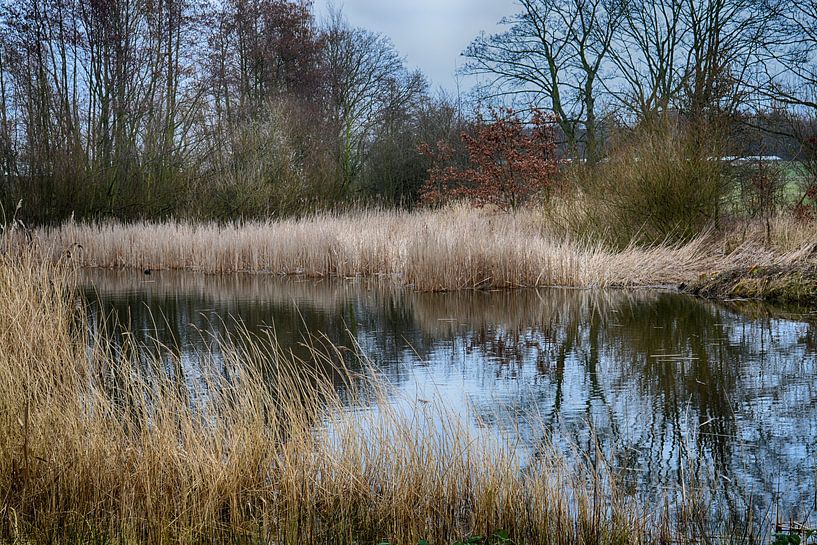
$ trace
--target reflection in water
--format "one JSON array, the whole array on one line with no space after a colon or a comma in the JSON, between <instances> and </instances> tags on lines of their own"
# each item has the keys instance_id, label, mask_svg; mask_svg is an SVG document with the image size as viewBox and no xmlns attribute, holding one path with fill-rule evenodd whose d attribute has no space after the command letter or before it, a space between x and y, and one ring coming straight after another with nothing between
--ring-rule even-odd
<instances>
[{"instance_id":1,"label":"reflection in water","mask_svg":"<svg viewBox=\"0 0 817 545\"><path fill-rule=\"evenodd\" d=\"M350 336L388 378L396 394L419 399L441 399L480 427L521 432L529 456L552 443L568 454L577 446L590 458L602 452L619 471L628 490L655 494L696 472L702 480L714 477L724 509L743 513L750 497L759 515L807 518L817 507L817 333L810 322L778 319L754 311L752 317L685 296L658 292L540 290L438 294L414 293L379 281L304 281L266 276L209 276L187 273L158 272L148 278L131 272L87 272L88 300L100 299L104 311L91 304L91 327L102 328L100 316L114 312L139 341L155 340L174 349L188 376L195 376L197 353L218 349L214 339L241 323L256 334L273 329L279 344L305 356L301 343L306 332L321 332L337 343L349 345ZM551 434L542 438L542 426L530 426L532 414Z\"/></svg>"}]
</instances>

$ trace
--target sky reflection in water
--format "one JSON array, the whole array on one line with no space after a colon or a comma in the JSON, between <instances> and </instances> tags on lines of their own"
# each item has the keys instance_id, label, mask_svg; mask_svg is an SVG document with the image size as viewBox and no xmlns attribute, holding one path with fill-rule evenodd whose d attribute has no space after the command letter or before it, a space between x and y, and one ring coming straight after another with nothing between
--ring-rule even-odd
<instances>
[{"instance_id":1,"label":"sky reflection in water","mask_svg":"<svg viewBox=\"0 0 817 545\"><path fill-rule=\"evenodd\" d=\"M113 310L139 340L154 338L177 349L189 376L195 377L198 353L215 348L212 339L235 327L232 317L239 318L252 333L273 327L280 344L297 352L305 330L319 331L340 344L350 345L349 333L391 383L395 399L441 400L474 425L494 431L519 431L525 456L535 455L542 445L553 443L570 456L572 446L592 455L596 440L622 474L625 488L656 496L689 469L717 478L726 508L742 509L741 500L751 496L759 513L780 509L781 515L805 518L817 507L817 333L813 322L798 316L779 318L760 305L739 311L677 294L651 291L543 290L438 294L414 293L380 281L302 280L253 275L209 276L189 273L155 272L149 277L131 272L89 271L84 281L89 299L99 298L106 314ZM541 425L531 426L531 414L551 433L543 438ZM98 324L99 306L92 305L92 327Z\"/></svg>"}]
</instances>

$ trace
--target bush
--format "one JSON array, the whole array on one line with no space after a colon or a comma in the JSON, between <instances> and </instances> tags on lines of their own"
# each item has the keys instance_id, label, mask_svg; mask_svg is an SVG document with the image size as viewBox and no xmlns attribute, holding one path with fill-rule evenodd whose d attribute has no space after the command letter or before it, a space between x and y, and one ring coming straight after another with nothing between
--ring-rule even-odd
<instances>
[{"instance_id":1,"label":"bush","mask_svg":"<svg viewBox=\"0 0 817 545\"><path fill-rule=\"evenodd\" d=\"M807 173L808 173L801 185L801 195L798 201L793 208L793 214L798 221L811 222L817 220L817 136L812 136L805 139L804 145L805 159L803 165Z\"/></svg>"},{"instance_id":2,"label":"bush","mask_svg":"<svg viewBox=\"0 0 817 545\"><path fill-rule=\"evenodd\" d=\"M211 151L204 165L197 189L191 196L191 209L194 217L222 219L240 218L244 219L293 215L336 198L332 167L326 163L330 156L314 136L315 129L305 126L308 115L285 101L270 101L258 119L250 118L227 127L218 127L211 136Z\"/></svg>"},{"instance_id":3,"label":"bush","mask_svg":"<svg viewBox=\"0 0 817 545\"><path fill-rule=\"evenodd\" d=\"M634 242L650 244L666 242L681 242L693 238L709 227L718 224L722 202L730 184L718 156L717 139L700 131L684 130L673 123L668 122L659 127L643 127L635 130L613 147L608 157L596 165L576 165L568 175L575 182L585 212L577 225L577 218L567 218L574 232L599 236L617 245L626 245Z\"/></svg>"},{"instance_id":4,"label":"bush","mask_svg":"<svg viewBox=\"0 0 817 545\"><path fill-rule=\"evenodd\" d=\"M420 191L423 203L436 205L462 199L466 200L479 207L491 205L505 212L523 206L532 197L549 189L554 185L557 166L553 129L553 120L542 112L534 111L530 122L526 123L509 109L492 112L493 119L489 122L480 121L473 135L462 133L461 138L468 153L468 165L464 168L452 163L453 149L440 143L435 151L425 144L420 150L433 161L428 173L428 179Z\"/></svg>"}]
</instances>

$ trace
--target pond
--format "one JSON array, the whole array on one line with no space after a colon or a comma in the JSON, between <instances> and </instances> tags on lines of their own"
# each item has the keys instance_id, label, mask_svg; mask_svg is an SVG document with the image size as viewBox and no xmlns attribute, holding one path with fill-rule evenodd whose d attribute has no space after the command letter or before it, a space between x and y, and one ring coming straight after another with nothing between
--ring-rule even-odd
<instances>
[{"instance_id":1,"label":"pond","mask_svg":"<svg viewBox=\"0 0 817 545\"><path fill-rule=\"evenodd\" d=\"M815 315L783 314L761 305L725 306L666 291L581 290L549 289L492 292L420 293L403 289L386 280L309 280L261 275L219 276L163 271L148 275L122 271L86 271L83 278L93 328L102 327L100 317L115 313L137 339L147 343L157 340L173 350L193 377L199 353L218 350L216 340L241 325L256 334L273 329L279 343L299 354L305 333L321 332L340 345L356 344L387 379L394 399L440 400L475 426L497 433L515 429L523 440L518 448L533 456L545 440L571 457L601 451L621 476L625 489L656 497L694 471L707 478L726 509L745 513L749 501L760 517L812 519L817 506L817 335ZM542 427L529 427L531 413L543 421L550 437L541 437Z\"/></svg>"}]
</instances>

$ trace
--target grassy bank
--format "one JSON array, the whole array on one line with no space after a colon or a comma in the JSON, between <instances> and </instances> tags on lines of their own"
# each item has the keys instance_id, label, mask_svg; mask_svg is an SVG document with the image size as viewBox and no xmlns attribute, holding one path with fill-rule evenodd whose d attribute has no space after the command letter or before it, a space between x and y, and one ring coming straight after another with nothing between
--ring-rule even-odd
<instances>
[{"instance_id":1,"label":"grassy bank","mask_svg":"<svg viewBox=\"0 0 817 545\"><path fill-rule=\"evenodd\" d=\"M63 224L60 228L39 230L35 235L41 251L54 259L70 254L76 264L88 267L152 269L187 269L215 273L242 271L323 276L385 275L423 291L555 285L581 287L634 286L687 283L711 272L751 267L758 264L795 266L814 260L817 228L777 219L769 237L765 226L747 224L728 229L726 233L702 235L687 243L617 249L602 244L577 240L560 232L544 211L529 208L509 215L462 207L451 207L440 210L411 212L370 210L339 215L323 214L296 220L218 224L177 222L143 223Z\"/></svg>"},{"instance_id":2,"label":"grassy bank","mask_svg":"<svg viewBox=\"0 0 817 545\"><path fill-rule=\"evenodd\" d=\"M543 444L537 456L523 460L515 450L516 438L487 438L439 405L388 400L388 388L363 361L356 372L343 364L349 357L315 338L308 360L295 360L264 340L232 339L225 348L226 362L205 361L197 377L187 377L178 361L139 360L137 346L114 347L101 338L89 343L83 311L71 294L72 273L66 268L42 262L26 251L0 259L0 540L12 542L187 543L230 542L415 544L422 538L443 545L471 536L506 532L518 543L598 544L691 543L712 532L716 522L695 481L666 494L666 504L646 503L617 489L615 476L598 456L588 452L587 462L568 466ZM371 409L342 410L348 403ZM339 380L348 394L338 394Z\"/></svg>"}]
</instances>

